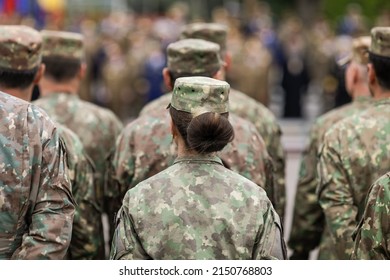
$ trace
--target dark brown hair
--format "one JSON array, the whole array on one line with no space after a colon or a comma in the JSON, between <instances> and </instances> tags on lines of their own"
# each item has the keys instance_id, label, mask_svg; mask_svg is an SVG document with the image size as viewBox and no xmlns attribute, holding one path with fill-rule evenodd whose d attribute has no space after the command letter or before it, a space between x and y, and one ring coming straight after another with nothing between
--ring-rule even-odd
<instances>
[{"instance_id":1,"label":"dark brown hair","mask_svg":"<svg viewBox=\"0 0 390 280\"><path fill-rule=\"evenodd\" d=\"M22 70L22 71L6 69L0 69L0 85L6 88L11 89L25 89L29 87L34 81L34 80L39 69L39 67L37 66L30 70Z\"/></svg>"},{"instance_id":2,"label":"dark brown hair","mask_svg":"<svg viewBox=\"0 0 390 280\"><path fill-rule=\"evenodd\" d=\"M370 61L373 65L378 82L381 87L387 90L390 90L390 58L381 56L371 53L369 53L369 59Z\"/></svg>"},{"instance_id":3,"label":"dark brown hair","mask_svg":"<svg viewBox=\"0 0 390 280\"><path fill-rule=\"evenodd\" d=\"M187 147L201 154L206 154L222 150L226 145L234 139L234 130L228 119L228 113L221 114L210 112L204 113L193 118L191 114L186 112L180 111L170 106L170 113L174 124L183 138Z\"/></svg>"},{"instance_id":4,"label":"dark brown hair","mask_svg":"<svg viewBox=\"0 0 390 280\"><path fill-rule=\"evenodd\" d=\"M59 82L66 82L76 77L81 66L81 61L73 59L65 59L57 57L44 57L42 62L46 65L45 72L45 76L51 77L54 81Z\"/></svg>"}]
</instances>

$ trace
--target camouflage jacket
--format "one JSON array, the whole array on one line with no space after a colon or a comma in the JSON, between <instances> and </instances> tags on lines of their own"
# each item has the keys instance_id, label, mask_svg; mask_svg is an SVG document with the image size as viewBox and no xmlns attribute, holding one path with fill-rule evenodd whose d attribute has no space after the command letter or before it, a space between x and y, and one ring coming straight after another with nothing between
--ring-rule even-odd
<instances>
[{"instance_id":1,"label":"camouflage jacket","mask_svg":"<svg viewBox=\"0 0 390 280\"><path fill-rule=\"evenodd\" d=\"M390 260L390 172L389 172L377 180L371 187L367 196L363 217L358 226L355 232L355 244L352 256L353 259L369 259Z\"/></svg>"},{"instance_id":2,"label":"camouflage jacket","mask_svg":"<svg viewBox=\"0 0 390 280\"><path fill-rule=\"evenodd\" d=\"M390 125L390 99L381 99L373 102L371 106L363 112L347 118L337 123L325 134L323 146L320 153L319 168L319 175L320 179L318 191L319 201L326 217L326 227L331 235L333 243L332 252L338 259L350 259L353 247L352 233L363 214L364 202L369 186L380 176L390 170L390 157L388 152Z\"/></svg>"},{"instance_id":3,"label":"camouflage jacket","mask_svg":"<svg viewBox=\"0 0 390 280\"><path fill-rule=\"evenodd\" d=\"M330 111L317 119L311 128L310 137L310 143L303 156L300 168L297 190L295 198L292 229L288 243L289 247L298 254L307 254L319 245L324 231L324 216L321 208L318 202L316 191L319 181L317 173L318 153L319 148L323 140L325 134L330 127L341 120L356 113L361 112L370 105L371 98L367 97L358 97L351 103ZM329 242L322 240L319 256L320 259L329 259L326 252L330 249L325 245Z\"/></svg>"},{"instance_id":4,"label":"camouflage jacket","mask_svg":"<svg viewBox=\"0 0 390 280\"><path fill-rule=\"evenodd\" d=\"M224 167L221 160L214 156L179 157L171 167L148 179L127 192L118 216L118 223L114 236L110 259L273 259L286 259L286 253L279 219L264 191L251 181Z\"/></svg>"},{"instance_id":5,"label":"camouflage jacket","mask_svg":"<svg viewBox=\"0 0 390 280\"><path fill-rule=\"evenodd\" d=\"M55 126L45 112L26 102L4 93L0 92L1 136L1 147L0 155L1 159L0 192L0 259L63 259L67 252L71 238L75 204L71 191L71 184L68 174L65 149L62 141L59 137Z\"/></svg>"},{"instance_id":6,"label":"camouflage jacket","mask_svg":"<svg viewBox=\"0 0 390 280\"><path fill-rule=\"evenodd\" d=\"M104 177L106 172L107 164L106 158L114 148L116 138L122 130L123 126L119 119L110 111L88 102L81 100L78 96L65 93L52 93L46 97L42 97L33 103L44 109L54 121L64 125L73 131L80 139L87 153L93 161L96 167L95 178L98 185L97 192L97 197L99 202L99 206L103 208L104 202Z\"/></svg>"},{"instance_id":7,"label":"camouflage jacket","mask_svg":"<svg viewBox=\"0 0 390 280\"><path fill-rule=\"evenodd\" d=\"M254 124L265 143L267 150L273 161L274 175L274 188L278 195L280 203L274 207L283 220L286 200L285 197L285 156L281 141L281 128L272 112L263 105L243 93L231 88L229 96L229 111L234 114ZM151 116L159 115L162 108L166 108L171 100L171 93L168 93L153 101L144 107L140 114L142 116L146 115Z\"/></svg>"},{"instance_id":8,"label":"camouflage jacket","mask_svg":"<svg viewBox=\"0 0 390 280\"><path fill-rule=\"evenodd\" d=\"M96 192L93 174L94 174L94 167L92 162L85 153L82 143L74 132L62 125L56 124L60 135L64 142L66 149L69 172L69 176L72 184L72 192L77 203L74 218L71 243L68 252L68 259L104 259L104 244L102 227L101 212L97 204Z\"/></svg>"},{"instance_id":9,"label":"camouflage jacket","mask_svg":"<svg viewBox=\"0 0 390 280\"><path fill-rule=\"evenodd\" d=\"M153 117L142 116L135 120L126 127L118 138L115 153L112 162L112 177L118 184L120 188L120 199L117 204L119 205L127 190L132 188L139 183L172 165L177 154L177 150L176 146L173 142L170 132L170 118L168 110L162 111L160 107L161 116L159 118L155 113ZM247 178L255 183L265 189L269 197L273 204L277 205L279 202L277 194L274 190L272 172L272 164L263 141L257 132L255 127L249 122L236 116L231 113L229 120L235 131L235 139L225 147L219 154L225 166Z\"/></svg>"}]
</instances>

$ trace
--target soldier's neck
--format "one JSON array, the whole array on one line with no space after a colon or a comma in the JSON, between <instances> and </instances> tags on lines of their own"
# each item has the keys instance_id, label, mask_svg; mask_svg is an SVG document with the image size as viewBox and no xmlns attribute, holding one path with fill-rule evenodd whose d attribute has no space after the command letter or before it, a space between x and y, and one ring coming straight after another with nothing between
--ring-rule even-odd
<instances>
[{"instance_id":1,"label":"soldier's neck","mask_svg":"<svg viewBox=\"0 0 390 280\"><path fill-rule=\"evenodd\" d=\"M45 77L45 78L41 79L40 84L39 82L40 88L40 95L43 96L47 96L53 93L65 93L73 95L77 95L79 90L80 82L78 79L74 79L64 82L57 82Z\"/></svg>"},{"instance_id":2,"label":"soldier's neck","mask_svg":"<svg viewBox=\"0 0 390 280\"><path fill-rule=\"evenodd\" d=\"M196 155L197 153L192 150L189 150L186 145L182 137L175 137L179 139L176 140L175 138L175 141L178 147L178 152L177 156L179 157L183 157L192 156Z\"/></svg>"},{"instance_id":3,"label":"soldier's neck","mask_svg":"<svg viewBox=\"0 0 390 280\"><path fill-rule=\"evenodd\" d=\"M32 84L31 86L24 89L6 88L1 88L0 86L0 91L1 91L8 94L23 100L30 102L31 101L32 91L32 86L33 88Z\"/></svg>"},{"instance_id":4,"label":"soldier's neck","mask_svg":"<svg viewBox=\"0 0 390 280\"><path fill-rule=\"evenodd\" d=\"M359 97L369 97L371 96L370 91L367 85L366 84L363 84L356 86L354 90L352 95L353 99L355 99Z\"/></svg>"}]
</instances>

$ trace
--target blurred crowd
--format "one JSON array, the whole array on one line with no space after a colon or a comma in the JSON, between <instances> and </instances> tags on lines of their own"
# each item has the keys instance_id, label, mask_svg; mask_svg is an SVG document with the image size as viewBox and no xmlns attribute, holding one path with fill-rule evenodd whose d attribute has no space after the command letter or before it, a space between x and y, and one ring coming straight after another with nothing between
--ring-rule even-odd
<instances>
[{"instance_id":1,"label":"blurred crowd","mask_svg":"<svg viewBox=\"0 0 390 280\"><path fill-rule=\"evenodd\" d=\"M356 4L348 5L344 14L336 25L332 25L325 17L319 15L313 24L306 25L298 15L292 11L287 11L277 18L267 2L245 1L245 5L234 9L229 6L215 8L211 13L211 21L226 24L229 28L228 41L227 45L231 60L226 79L233 87L244 92L270 108L280 118L301 118L312 119L334 107L347 103L351 100L344 88L343 71L336 63L345 56L351 46L352 38L368 34L370 26L360 6ZM183 25L193 21L205 21L200 18L193 18L187 3L176 2L163 14L137 14L131 11L112 11L104 15L68 17L66 15L50 14L44 22L45 26L40 26L42 22L31 16L24 16L3 12L0 18L0 24L22 24L49 29L81 32L85 37L88 70L80 95L83 99L111 109L125 122L135 118L145 104L166 92L161 72L166 63L166 48L168 44L177 40ZM383 10L375 22L374 26L390 26L390 10ZM319 101L314 112L308 110L306 105L311 96L315 96Z\"/></svg>"}]
</instances>

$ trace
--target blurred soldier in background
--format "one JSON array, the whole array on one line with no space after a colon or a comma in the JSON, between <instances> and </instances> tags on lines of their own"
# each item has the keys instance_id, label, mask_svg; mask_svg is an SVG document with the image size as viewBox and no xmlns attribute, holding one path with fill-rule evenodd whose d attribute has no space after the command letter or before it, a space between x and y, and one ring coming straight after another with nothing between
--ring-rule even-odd
<instances>
[{"instance_id":1,"label":"blurred soldier in background","mask_svg":"<svg viewBox=\"0 0 390 280\"><path fill-rule=\"evenodd\" d=\"M332 248L330 253L338 259L350 259L353 248L353 242L352 235L363 214L366 195L371 184L380 176L390 170L390 158L388 150L390 123L390 27L376 27L371 30L371 44L369 53L368 76L368 83L370 91L374 99L369 107L363 112L344 119L333 126L325 135L322 148L319 157L319 173L320 181L318 191L319 202L324 212L326 221L326 228L332 239Z\"/></svg>"},{"instance_id":2,"label":"blurred soldier in background","mask_svg":"<svg viewBox=\"0 0 390 280\"><path fill-rule=\"evenodd\" d=\"M0 92L1 131L2 131L0 156L1 160L0 193L1 224L0 229L0 259L64 259L66 255L71 239L75 204L71 189L71 183L68 176L67 157L64 144L57 131L56 127L46 113L22 99L29 101L31 98L33 86L42 76L45 68L41 64L42 40L38 31L26 26L11 26L1 25L0 30L0 89L5 92Z\"/></svg>"},{"instance_id":3,"label":"blurred soldier in background","mask_svg":"<svg viewBox=\"0 0 390 280\"><path fill-rule=\"evenodd\" d=\"M390 224L389 220L390 214L390 173L388 172L376 181L371 187L367 195L364 212L362 218L354 234L355 244L352 259L367 259L390 260Z\"/></svg>"},{"instance_id":4,"label":"blurred soldier in background","mask_svg":"<svg viewBox=\"0 0 390 280\"><path fill-rule=\"evenodd\" d=\"M40 82L41 98L34 102L41 107L56 121L64 125L76 133L82 142L87 153L92 159L96 168L94 176L96 185L95 190L98 202L98 207L105 212L105 193L104 178L106 170L106 159L109 153L114 147L116 138L122 128L122 124L114 114L108 110L82 100L77 95L81 80L85 71L85 65L83 62L83 38L80 34L67 32L49 31L42 31L43 43L43 61L46 67L46 71L44 76ZM102 233L102 226L101 219L95 221ZM100 258L104 257L103 251L99 253Z\"/></svg>"},{"instance_id":5,"label":"blurred soldier in background","mask_svg":"<svg viewBox=\"0 0 390 280\"><path fill-rule=\"evenodd\" d=\"M249 97L245 94L231 88L229 106L231 112L253 123L256 127L260 135L264 140L268 152L272 158L275 172L274 171L275 196L278 202L275 208L282 220L284 216L285 200L285 180L284 175L285 161L283 148L281 142L281 129L275 117L270 110L260 103ZM218 78L225 79L225 70L229 67L231 59L226 49L226 41L227 31L226 27L220 24L206 23L196 23L185 26L181 34L181 38L197 38L217 43L220 47L220 52L224 62L224 66L221 70L221 74ZM150 115L164 104L169 103L169 95L164 95L155 101L150 103L141 111L140 115Z\"/></svg>"},{"instance_id":6,"label":"blurred soldier in background","mask_svg":"<svg viewBox=\"0 0 390 280\"><path fill-rule=\"evenodd\" d=\"M269 106L269 96L268 92L269 82L269 72L272 61L272 57L268 50L266 49L258 38L254 36L249 36L240 46L232 55L232 62L231 67L228 72L227 78L231 84L233 86L246 94L255 100L266 106Z\"/></svg>"},{"instance_id":7,"label":"blurred soldier in background","mask_svg":"<svg viewBox=\"0 0 390 280\"><path fill-rule=\"evenodd\" d=\"M236 173L224 167L222 162L215 154L220 151L234 138L234 130L228 119L228 106L229 84L223 81L197 76L196 77L178 78L175 83L169 110L171 117L171 133L177 147L178 156L173 165L156 175L140 183L126 193L118 218L110 258L117 259L286 259L286 255L280 220L265 192L257 185ZM135 214L137 219L133 220Z\"/></svg>"},{"instance_id":8,"label":"blurred soldier in background","mask_svg":"<svg viewBox=\"0 0 390 280\"><path fill-rule=\"evenodd\" d=\"M318 161L318 151L321 146L325 134L332 125L345 118L360 112L369 107L371 98L370 92L368 86L368 78L366 69L368 62L368 51L371 41L370 36L356 38L353 42L352 54L348 56L348 60L341 61L344 64L348 63L346 73L346 87L353 99L353 103L341 107L333 110L325 114L316 120L311 129L310 140L310 144L303 157L300 169L300 173L295 200L294 215L292 226L292 230L288 244L293 251L292 259L307 259L311 250L315 249L321 242L319 259L328 259L332 257L328 254L329 250L330 240L324 232L324 216L316 195L316 191L319 181L316 168Z\"/></svg>"},{"instance_id":9,"label":"blurred soldier in background","mask_svg":"<svg viewBox=\"0 0 390 280\"><path fill-rule=\"evenodd\" d=\"M149 114L141 116L129 124L118 138L115 154L112 161L113 169L113 177L120 187L118 205L127 191L142 181L154 175L172 165L177 155L177 151L168 132L170 128L170 119L166 108L170 100L160 108L156 108ZM235 138L219 154L225 166L247 178L266 190L271 201L275 206L279 202L275 196L272 173L272 164L264 143L253 124L230 113L229 119L235 131ZM184 39L169 45L167 50L168 56L168 68L164 69L163 74L167 88L171 89L174 82L178 77L200 75L212 77L218 76L222 67L222 62L219 55L219 46L214 43L199 39ZM171 94L164 94L164 101L166 96L171 96Z\"/></svg>"}]
</instances>

